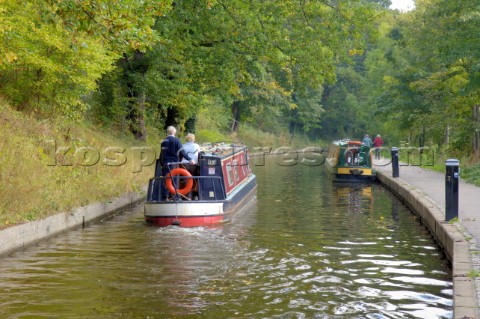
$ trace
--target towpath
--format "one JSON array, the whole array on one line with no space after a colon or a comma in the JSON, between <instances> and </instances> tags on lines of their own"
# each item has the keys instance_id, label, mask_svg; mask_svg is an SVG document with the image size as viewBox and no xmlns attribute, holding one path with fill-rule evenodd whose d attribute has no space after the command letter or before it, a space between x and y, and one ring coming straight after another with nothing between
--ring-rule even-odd
<instances>
[{"instance_id":1,"label":"towpath","mask_svg":"<svg viewBox=\"0 0 480 319\"><path fill-rule=\"evenodd\" d=\"M458 210L459 227L464 234L466 239L469 243L470 250L469 263L473 273L480 273L480 256L478 248L480 245L480 187L467 183L461 179L461 169L460 172ZM400 163L399 170L399 177L392 179L397 179L404 183L409 185L436 205L444 214L445 210L445 173L436 172L412 165L407 165ZM455 318L479 318L478 304L480 306L480 280L478 277L474 280L475 291L472 292L474 296L464 296L469 299L474 297L477 306L476 313L471 313L465 316L459 317L455 314ZM392 176L392 167L390 159L375 160L376 168L387 176ZM455 285L456 281L454 279L454 302L458 303L463 302L462 298L458 299L461 292ZM454 260L454 267L458 261Z\"/></svg>"},{"instance_id":2,"label":"towpath","mask_svg":"<svg viewBox=\"0 0 480 319\"><path fill-rule=\"evenodd\" d=\"M418 166L406 165L402 166L400 162L399 171L399 178L405 182L415 187L436 203L445 212L445 173L436 172L425 169ZM464 182L461 178L461 169L460 171L459 194L459 208L458 217L461 223L467 230L470 235L475 238L478 243L480 243L480 187ZM384 166L377 166L377 169L385 171L391 174L392 168L390 161L383 160Z\"/></svg>"}]
</instances>

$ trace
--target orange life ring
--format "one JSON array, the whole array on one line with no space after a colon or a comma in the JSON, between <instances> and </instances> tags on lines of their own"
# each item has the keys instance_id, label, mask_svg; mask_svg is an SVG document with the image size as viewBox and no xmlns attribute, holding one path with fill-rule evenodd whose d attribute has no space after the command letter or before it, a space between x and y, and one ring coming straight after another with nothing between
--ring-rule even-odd
<instances>
[{"instance_id":1,"label":"orange life ring","mask_svg":"<svg viewBox=\"0 0 480 319\"><path fill-rule=\"evenodd\" d=\"M172 182L172 177L179 175L188 177L193 176L186 169L180 168L175 168L168 174L165 180L165 183L167 188L171 194L176 194L177 191L180 194L184 195L188 194L191 190L193 185L193 178L190 178L186 179L186 185L182 188L178 188L176 192L175 188Z\"/></svg>"}]
</instances>

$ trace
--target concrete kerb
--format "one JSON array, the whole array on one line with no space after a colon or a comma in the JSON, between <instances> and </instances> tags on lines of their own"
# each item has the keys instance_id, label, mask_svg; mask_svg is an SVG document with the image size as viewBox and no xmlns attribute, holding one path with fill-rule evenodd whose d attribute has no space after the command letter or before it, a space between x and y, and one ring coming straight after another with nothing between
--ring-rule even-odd
<instances>
[{"instance_id":1,"label":"concrete kerb","mask_svg":"<svg viewBox=\"0 0 480 319\"><path fill-rule=\"evenodd\" d=\"M21 249L37 242L59 234L66 231L80 227L84 227L89 223L128 209L140 202L144 200L145 196L138 193L133 192L126 193L119 197L107 202L102 202L96 203L75 209L69 212L64 212L44 218L44 219L10 227L0 231L0 257L13 251ZM146 192L146 188L142 190Z\"/></svg>"},{"instance_id":2,"label":"concrete kerb","mask_svg":"<svg viewBox=\"0 0 480 319\"><path fill-rule=\"evenodd\" d=\"M454 318L465 319L474 319L479 318L478 313L478 302L475 287L475 280L469 276L473 268L470 244L461 228L461 225L452 224L445 222L445 216L443 211L431 200L423 193L414 187L398 178L394 178L390 176L385 172L377 171L378 180L395 194L418 216L420 220L430 231L449 259L452 263L453 291Z\"/></svg>"}]
</instances>

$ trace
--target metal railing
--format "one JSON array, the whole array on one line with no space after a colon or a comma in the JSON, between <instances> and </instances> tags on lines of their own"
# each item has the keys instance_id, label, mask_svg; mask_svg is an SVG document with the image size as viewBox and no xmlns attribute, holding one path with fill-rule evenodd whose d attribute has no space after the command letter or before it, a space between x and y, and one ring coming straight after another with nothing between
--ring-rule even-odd
<instances>
[{"instance_id":1,"label":"metal railing","mask_svg":"<svg viewBox=\"0 0 480 319\"><path fill-rule=\"evenodd\" d=\"M147 201L163 201L162 195L166 194L174 200L224 200L226 196L225 188L223 186L223 179L219 176L177 176L170 177L168 176L162 176L151 178L149 182L147 197ZM197 189L191 189L190 194L184 195L180 194L178 191L181 180L187 180L192 178L194 181L194 186L197 185ZM176 192L173 195L166 187L165 180L172 178L172 184ZM213 197L211 196L211 192L213 192ZM208 191L208 195L204 194Z\"/></svg>"}]
</instances>

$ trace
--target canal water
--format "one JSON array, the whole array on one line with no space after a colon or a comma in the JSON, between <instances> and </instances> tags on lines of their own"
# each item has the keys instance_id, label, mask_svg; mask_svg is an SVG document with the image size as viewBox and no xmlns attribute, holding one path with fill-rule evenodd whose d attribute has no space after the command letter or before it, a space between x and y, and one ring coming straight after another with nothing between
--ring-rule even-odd
<instances>
[{"instance_id":1,"label":"canal water","mask_svg":"<svg viewBox=\"0 0 480 319\"><path fill-rule=\"evenodd\" d=\"M258 199L235 216L232 221L220 227L186 229L171 227L159 229L145 225L141 206L80 230L71 231L0 259L0 318L398 318L452 318L452 291L451 270L448 263L428 232L399 200L378 184L362 185L334 184L323 174L323 167L302 165L284 166L274 160L269 160L263 165L255 164L253 168L258 178Z\"/></svg>"}]
</instances>

